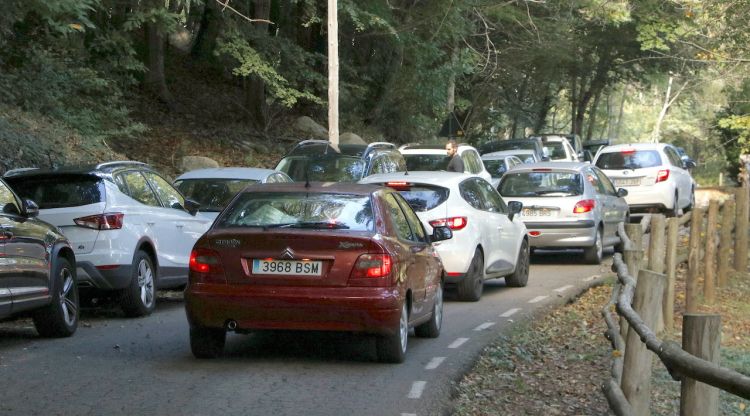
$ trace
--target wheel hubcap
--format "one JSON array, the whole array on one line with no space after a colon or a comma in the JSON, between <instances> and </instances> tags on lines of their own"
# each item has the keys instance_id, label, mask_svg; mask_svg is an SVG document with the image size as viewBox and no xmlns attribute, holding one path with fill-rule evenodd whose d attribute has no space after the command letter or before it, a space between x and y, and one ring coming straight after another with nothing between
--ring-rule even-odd
<instances>
[{"instance_id":1,"label":"wheel hubcap","mask_svg":"<svg viewBox=\"0 0 750 416\"><path fill-rule=\"evenodd\" d=\"M402 311L400 321L400 326L399 330L400 334L401 348L402 352L405 352L407 348L408 336L408 313L406 303L403 304Z\"/></svg>"},{"instance_id":2,"label":"wheel hubcap","mask_svg":"<svg viewBox=\"0 0 750 416\"><path fill-rule=\"evenodd\" d=\"M435 299L435 319L436 327L440 330L442 322L443 306L443 290L442 285L439 285L437 291Z\"/></svg>"},{"instance_id":3,"label":"wheel hubcap","mask_svg":"<svg viewBox=\"0 0 750 416\"><path fill-rule=\"evenodd\" d=\"M72 273L67 268L63 268L60 273L60 280L62 283L59 299L65 322L68 326L72 325L76 322L78 310L78 306L76 301L77 297L77 294Z\"/></svg>"},{"instance_id":4,"label":"wheel hubcap","mask_svg":"<svg viewBox=\"0 0 750 416\"><path fill-rule=\"evenodd\" d=\"M151 307L154 300L154 289L153 272L147 260L143 259L139 262L138 269L138 284L140 288L140 297L144 306Z\"/></svg>"}]
</instances>

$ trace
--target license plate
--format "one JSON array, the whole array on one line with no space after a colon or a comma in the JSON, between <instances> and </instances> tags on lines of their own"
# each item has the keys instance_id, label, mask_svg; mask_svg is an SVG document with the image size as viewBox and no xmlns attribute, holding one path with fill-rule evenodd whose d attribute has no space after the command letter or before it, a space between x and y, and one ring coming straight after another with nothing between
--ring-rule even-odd
<instances>
[{"instance_id":1,"label":"license plate","mask_svg":"<svg viewBox=\"0 0 750 416\"><path fill-rule=\"evenodd\" d=\"M528 217L535 217L552 216L552 210L550 209L545 208L537 209L525 208L527 209L523 209L523 216Z\"/></svg>"},{"instance_id":2,"label":"license plate","mask_svg":"<svg viewBox=\"0 0 750 416\"><path fill-rule=\"evenodd\" d=\"M322 261L316 261L281 260L275 260L253 259L252 266L252 273L258 275L295 275L318 276L322 275Z\"/></svg>"},{"instance_id":3,"label":"license plate","mask_svg":"<svg viewBox=\"0 0 750 416\"><path fill-rule=\"evenodd\" d=\"M640 178L628 178L624 179L615 179L613 183L617 186L636 186L640 185Z\"/></svg>"}]
</instances>

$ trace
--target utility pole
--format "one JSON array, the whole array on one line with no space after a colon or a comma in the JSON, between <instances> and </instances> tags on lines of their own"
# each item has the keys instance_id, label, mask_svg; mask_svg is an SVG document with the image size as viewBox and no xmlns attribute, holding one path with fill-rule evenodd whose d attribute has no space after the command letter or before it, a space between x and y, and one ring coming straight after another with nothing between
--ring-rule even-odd
<instances>
[{"instance_id":1,"label":"utility pole","mask_svg":"<svg viewBox=\"0 0 750 416\"><path fill-rule=\"evenodd\" d=\"M338 149L339 139L339 115L338 106L339 91L338 87L339 81L338 38L337 7L337 0L328 0L327 26L328 52L328 99L329 103L328 116L328 134L329 140L334 148Z\"/></svg>"}]
</instances>

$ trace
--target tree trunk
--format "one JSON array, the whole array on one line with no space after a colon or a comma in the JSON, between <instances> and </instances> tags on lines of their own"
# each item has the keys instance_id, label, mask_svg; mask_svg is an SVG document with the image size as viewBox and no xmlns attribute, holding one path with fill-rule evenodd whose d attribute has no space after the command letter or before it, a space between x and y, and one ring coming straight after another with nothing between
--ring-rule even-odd
<instances>
[{"instance_id":1,"label":"tree trunk","mask_svg":"<svg viewBox=\"0 0 750 416\"><path fill-rule=\"evenodd\" d=\"M601 95L601 88L596 93L594 100L590 108L589 112L589 116L588 125L585 141L589 141L592 140L594 130L596 122L598 109L600 101Z\"/></svg>"},{"instance_id":2,"label":"tree trunk","mask_svg":"<svg viewBox=\"0 0 750 416\"><path fill-rule=\"evenodd\" d=\"M146 53L146 64L147 70L144 80L144 88L162 102L172 109L173 105L173 98L167 86L166 81L164 67L164 60L166 40L162 30L156 24L148 22L145 27L147 52ZM158 0L152 0L150 4L152 8L164 7L164 3Z\"/></svg>"},{"instance_id":3,"label":"tree trunk","mask_svg":"<svg viewBox=\"0 0 750 416\"><path fill-rule=\"evenodd\" d=\"M245 85L245 106L248 112L249 121L258 129L266 129L268 118L268 106L266 102L265 84L263 80L256 76L250 76ZM268 20L270 18L271 0L257 0L253 2L253 18L256 19ZM268 36L268 23L262 22L254 22L255 30L259 32L263 36Z\"/></svg>"},{"instance_id":4,"label":"tree trunk","mask_svg":"<svg viewBox=\"0 0 750 416\"><path fill-rule=\"evenodd\" d=\"M619 111L616 123L615 125L614 134L609 137L615 139L619 138L624 114L624 106L627 96L628 86L624 84L621 99L619 107Z\"/></svg>"},{"instance_id":5,"label":"tree trunk","mask_svg":"<svg viewBox=\"0 0 750 416\"><path fill-rule=\"evenodd\" d=\"M221 13L218 3L214 0L205 0L205 5L201 16L199 28L192 46L191 55L194 59L212 62L215 58L213 53L216 48L218 37L221 31L222 21Z\"/></svg>"}]
</instances>

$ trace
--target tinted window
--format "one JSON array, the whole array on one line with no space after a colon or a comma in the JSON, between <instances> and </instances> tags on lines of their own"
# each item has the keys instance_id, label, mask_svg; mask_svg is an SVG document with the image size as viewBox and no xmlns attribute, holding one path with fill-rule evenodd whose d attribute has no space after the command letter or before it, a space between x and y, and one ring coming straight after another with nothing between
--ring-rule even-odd
<instances>
[{"instance_id":1,"label":"tinted window","mask_svg":"<svg viewBox=\"0 0 750 416\"><path fill-rule=\"evenodd\" d=\"M232 198L247 186L258 182L257 180L241 179L189 179L176 181L175 185L180 192L188 198L200 203L200 211L215 212L220 211L230 202Z\"/></svg>"},{"instance_id":2,"label":"tinted window","mask_svg":"<svg viewBox=\"0 0 750 416\"><path fill-rule=\"evenodd\" d=\"M600 182L604 188L605 192L610 195L616 195L617 192L614 186L608 177L604 173L597 169L591 169L598 177Z\"/></svg>"},{"instance_id":3,"label":"tinted window","mask_svg":"<svg viewBox=\"0 0 750 416\"><path fill-rule=\"evenodd\" d=\"M428 242L427 236L425 231L418 217L408 203L404 200L402 196L398 195L393 195L401 207L405 215L413 234L418 242Z\"/></svg>"},{"instance_id":4,"label":"tinted window","mask_svg":"<svg viewBox=\"0 0 750 416\"><path fill-rule=\"evenodd\" d=\"M415 239L413 235L407 219L404 213L392 193L386 196L385 200L388 211L395 228L396 233L400 239L415 241Z\"/></svg>"},{"instance_id":5,"label":"tinted window","mask_svg":"<svg viewBox=\"0 0 750 416\"><path fill-rule=\"evenodd\" d=\"M601 169L611 170L636 169L654 167L662 165L661 157L657 151L653 150L624 150L626 151L601 153L596 162L596 166Z\"/></svg>"},{"instance_id":6,"label":"tinted window","mask_svg":"<svg viewBox=\"0 0 750 416\"><path fill-rule=\"evenodd\" d=\"M483 180L481 181L476 181L477 186L481 191L488 211L502 213L507 213L507 206L498 193L490 184Z\"/></svg>"},{"instance_id":7,"label":"tinted window","mask_svg":"<svg viewBox=\"0 0 750 416\"><path fill-rule=\"evenodd\" d=\"M165 207L178 208L182 209L184 206L184 198L170 183L160 176L152 172L144 172L152 187L160 200Z\"/></svg>"},{"instance_id":8,"label":"tinted window","mask_svg":"<svg viewBox=\"0 0 750 416\"><path fill-rule=\"evenodd\" d=\"M82 206L104 201L104 186L101 178L87 175L58 175L53 177L21 177L9 179L9 183L21 198L33 200L42 209Z\"/></svg>"},{"instance_id":9,"label":"tinted window","mask_svg":"<svg viewBox=\"0 0 750 416\"><path fill-rule=\"evenodd\" d=\"M266 181L268 183L286 183L292 181L288 177L282 174L276 173L270 175L269 176ZM250 181L253 183L257 183L257 181Z\"/></svg>"},{"instance_id":10,"label":"tinted window","mask_svg":"<svg viewBox=\"0 0 750 416\"><path fill-rule=\"evenodd\" d=\"M581 195L583 192L583 185L580 174L571 172L533 172L510 172L504 175L498 187L500 194L504 197L547 196L566 196Z\"/></svg>"},{"instance_id":11,"label":"tinted window","mask_svg":"<svg viewBox=\"0 0 750 416\"><path fill-rule=\"evenodd\" d=\"M278 192L244 192L229 205L217 224L218 228L237 227L275 227L325 229L344 229L356 231L371 231L373 227L373 215L369 196L330 193Z\"/></svg>"},{"instance_id":12,"label":"tinted window","mask_svg":"<svg viewBox=\"0 0 750 416\"><path fill-rule=\"evenodd\" d=\"M537 151L536 142L531 140L514 140L512 141L503 141L495 142L488 144L483 147L487 149L487 152L492 151L515 150L523 149Z\"/></svg>"},{"instance_id":13,"label":"tinted window","mask_svg":"<svg viewBox=\"0 0 750 416\"><path fill-rule=\"evenodd\" d=\"M485 167L493 178L500 178L508 169L508 167L503 159L497 160L486 160L486 158L483 162Z\"/></svg>"},{"instance_id":14,"label":"tinted window","mask_svg":"<svg viewBox=\"0 0 750 416\"><path fill-rule=\"evenodd\" d=\"M160 205L156 196L142 174L136 171L121 173L120 178L127 188L127 194L132 198L146 205L153 206L160 206Z\"/></svg>"},{"instance_id":15,"label":"tinted window","mask_svg":"<svg viewBox=\"0 0 750 416\"><path fill-rule=\"evenodd\" d=\"M462 198L473 207L477 209L483 210L485 209L484 200L481 189L478 187L477 183L478 181L474 179L470 179L463 182L459 185L459 188Z\"/></svg>"},{"instance_id":16,"label":"tinted window","mask_svg":"<svg viewBox=\"0 0 750 416\"><path fill-rule=\"evenodd\" d=\"M482 164L481 160L478 155L478 154L470 150L466 150L461 156L465 163L467 168L468 172L474 174L480 173L482 170Z\"/></svg>"},{"instance_id":17,"label":"tinted window","mask_svg":"<svg viewBox=\"0 0 750 416\"><path fill-rule=\"evenodd\" d=\"M585 170L585 179L590 183L597 193L604 195L608 193L606 188L596 173L591 170Z\"/></svg>"},{"instance_id":18,"label":"tinted window","mask_svg":"<svg viewBox=\"0 0 750 416\"><path fill-rule=\"evenodd\" d=\"M420 212L430 210L436 207L446 201L449 195L449 189L441 187L429 185L414 185L406 189L398 189L401 195L415 211Z\"/></svg>"},{"instance_id":19,"label":"tinted window","mask_svg":"<svg viewBox=\"0 0 750 416\"><path fill-rule=\"evenodd\" d=\"M295 181L304 181L308 179L312 181L335 182L355 182L361 179L364 173L364 162L358 158L336 154L324 156L314 156L310 157L302 156L290 156L283 159L276 168L290 176Z\"/></svg>"},{"instance_id":20,"label":"tinted window","mask_svg":"<svg viewBox=\"0 0 750 416\"><path fill-rule=\"evenodd\" d=\"M566 159L568 158L568 154L566 153L565 148L562 142L545 142L543 147L543 151L546 156L553 160Z\"/></svg>"},{"instance_id":21,"label":"tinted window","mask_svg":"<svg viewBox=\"0 0 750 416\"><path fill-rule=\"evenodd\" d=\"M20 208L16 199L11 190L0 180L0 207L2 207L0 211L5 214L20 214Z\"/></svg>"},{"instance_id":22,"label":"tinted window","mask_svg":"<svg viewBox=\"0 0 750 416\"><path fill-rule=\"evenodd\" d=\"M431 155L417 154L405 154L404 158L406 162L406 166L409 171L445 171L450 160L446 155L435 154Z\"/></svg>"},{"instance_id":23,"label":"tinted window","mask_svg":"<svg viewBox=\"0 0 750 416\"><path fill-rule=\"evenodd\" d=\"M669 147L665 147L664 151L668 158L670 162L673 166L682 167L682 161L680 157L675 150Z\"/></svg>"}]
</instances>

